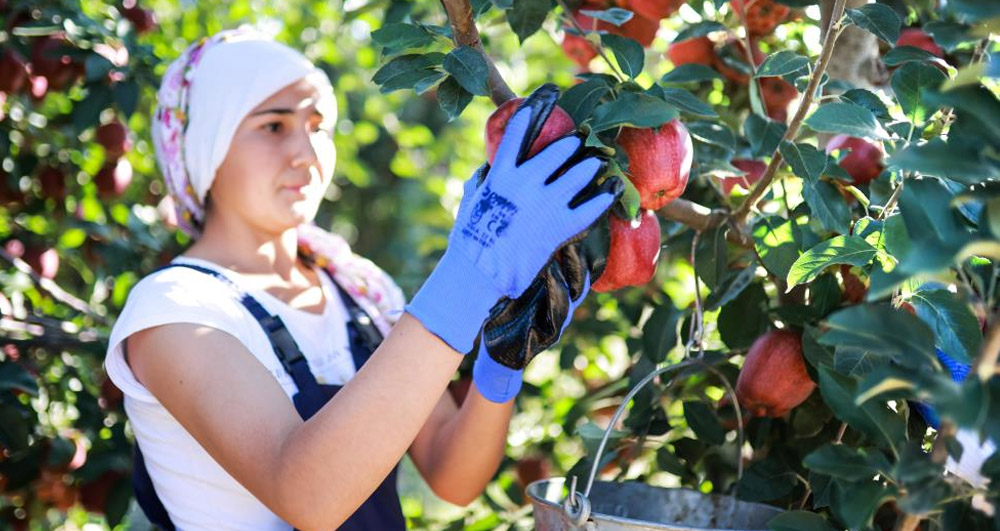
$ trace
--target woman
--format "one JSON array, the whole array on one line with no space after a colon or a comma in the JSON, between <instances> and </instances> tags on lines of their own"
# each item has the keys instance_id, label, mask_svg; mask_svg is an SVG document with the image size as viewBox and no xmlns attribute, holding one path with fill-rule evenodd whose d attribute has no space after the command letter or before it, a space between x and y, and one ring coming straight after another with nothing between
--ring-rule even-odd
<instances>
[{"instance_id":1,"label":"woman","mask_svg":"<svg viewBox=\"0 0 1000 531\"><path fill-rule=\"evenodd\" d=\"M590 187L604 163L584 150L577 135L561 138L528 160L524 155L558 96L551 88L534 93L510 121L493 165L485 166L468 182L444 258L404 310L401 292L384 272L351 252L343 240L310 225L334 170L335 152L331 138L337 110L328 78L299 53L248 29L223 32L190 46L169 68L161 85L153 128L158 161L186 231L196 238L194 244L168 266L137 283L112 333L106 365L110 378L126 393L125 408L137 440L135 493L146 514L162 528L190 529L399 529L405 526L394 485L394 468L406 451L435 493L452 503L467 504L481 492L500 464L521 366L490 353L477 356L474 387L460 409L444 391L496 302L523 294L557 249L608 210L619 188L613 183Z\"/></svg>"}]
</instances>

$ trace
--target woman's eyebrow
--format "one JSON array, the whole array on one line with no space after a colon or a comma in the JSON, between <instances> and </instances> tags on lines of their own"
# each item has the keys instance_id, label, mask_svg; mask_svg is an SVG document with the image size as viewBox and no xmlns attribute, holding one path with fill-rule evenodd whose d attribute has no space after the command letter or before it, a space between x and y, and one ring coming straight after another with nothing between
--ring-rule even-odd
<instances>
[{"instance_id":1,"label":"woman's eyebrow","mask_svg":"<svg viewBox=\"0 0 1000 531\"><path fill-rule=\"evenodd\" d=\"M265 114L279 114L283 115L294 114L297 109L286 107L277 107L275 108L265 109L253 113L249 116L257 116ZM324 116L324 112L323 114L316 105L318 103L317 98L308 98L301 101L298 106L298 109L306 108L312 106L312 115L317 115Z\"/></svg>"}]
</instances>

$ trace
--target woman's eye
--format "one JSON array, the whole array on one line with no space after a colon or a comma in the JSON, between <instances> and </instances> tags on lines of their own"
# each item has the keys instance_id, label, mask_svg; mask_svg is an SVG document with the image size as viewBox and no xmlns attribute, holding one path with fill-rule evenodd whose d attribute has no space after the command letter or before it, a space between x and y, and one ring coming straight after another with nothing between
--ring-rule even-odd
<instances>
[{"instance_id":1,"label":"woman's eye","mask_svg":"<svg viewBox=\"0 0 1000 531\"><path fill-rule=\"evenodd\" d=\"M264 125L266 130L272 133L276 133L281 132L283 128L283 124L280 122L271 122Z\"/></svg>"}]
</instances>

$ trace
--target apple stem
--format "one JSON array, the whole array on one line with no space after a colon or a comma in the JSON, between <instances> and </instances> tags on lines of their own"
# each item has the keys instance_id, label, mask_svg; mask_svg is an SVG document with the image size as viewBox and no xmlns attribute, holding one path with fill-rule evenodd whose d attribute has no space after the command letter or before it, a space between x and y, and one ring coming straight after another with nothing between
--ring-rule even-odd
<instances>
[{"instance_id":1,"label":"apple stem","mask_svg":"<svg viewBox=\"0 0 1000 531\"><path fill-rule=\"evenodd\" d=\"M97 322L103 324L107 324L107 320L85 302L62 289L60 286L50 279L42 277L27 263L21 259L13 256L8 253L4 249L0 248L0 258L13 265L20 271L28 275L41 290L46 292L56 300L70 307L79 312L87 315L92 318Z\"/></svg>"},{"instance_id":2,"label":"apple stem","mask_svg":"<svg viewBox=\"0 0 1000 531\"><path fill-rule=\"evenodd\" d=\"M811 76L806 90L793 118L789 124L782 141L792 142L797 136L805 116L811 105L830 60L837 39L843 28L841 21L844 15L846 0L835 0L829 27L825 33L821 53ZM738 210L733 214L732 218L739 227L745 225L751 210L770 185L782 160L778 144L775 148L763 176Z\"/></svg>"},{"instance_id":3,"label":"apple stem","mask_svg":"<svg viewBox=\"0 0 1000 531\"><path fill-rule=\"evenodd\" d=\"M492 60L483 48L482 41L474 20L472 8L469 0L440 0L443 6L453 30L453 39L457 46L469 46L478 51L483 55L489 69L488 84L490 91L490 98L497 107L509 100L514 99L516 96L505 81Z\"/></svg>"}]
</instances>

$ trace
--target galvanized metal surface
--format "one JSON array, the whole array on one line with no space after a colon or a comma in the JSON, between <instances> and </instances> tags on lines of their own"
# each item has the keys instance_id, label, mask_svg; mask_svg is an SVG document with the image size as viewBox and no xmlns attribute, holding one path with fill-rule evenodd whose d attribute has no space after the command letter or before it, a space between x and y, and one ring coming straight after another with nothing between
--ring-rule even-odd
<instances>
[{"instance_id":1,"label":"galvanized metal surface","mask_svg":"<svg viewBox=\"0 0 1000 531\"><path fill-rule=\"evenodd\" d=\"M741 501L729 496L709 495L688 489L661 488L634 482L614 483L596 481L586 502L590 504L590 514L586 522L577 527L570 521L562 504L569 494L562 477L535 481L526 489L533 506L536 531L568 531L581 529L589 531L635 531L648 530L671 531L702 531L706 530L749 531L767 530L767 521L783 511L772 506Z\"/></svg>"}]
</instances>

